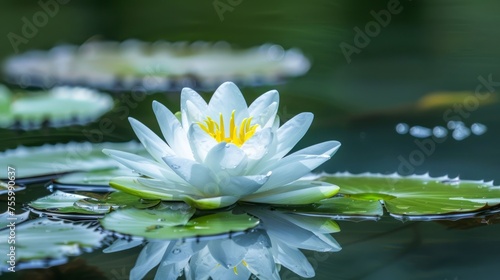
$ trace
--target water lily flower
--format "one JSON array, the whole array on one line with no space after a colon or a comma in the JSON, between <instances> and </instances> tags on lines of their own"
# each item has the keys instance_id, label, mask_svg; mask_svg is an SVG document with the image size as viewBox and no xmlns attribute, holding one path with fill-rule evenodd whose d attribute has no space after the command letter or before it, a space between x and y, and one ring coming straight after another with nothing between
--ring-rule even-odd
<instances>
[{"instance_id":1,"label":"water lily flower","mask_svg":"<svg viewBox=\"0 0 500 280\"><path fill-rule=\"evenodd\" d=\"M201 209L213 209L229 206L238 201L277 204L308 204L334 195L340 189L336 186L325 182L301 179L329 158L341 147L338 141L329 141L317 144L287 155L304 135L312 123L313 113L300 113L281 126L277 115L279 95L275 90L267 91L248 106L242 94L235 84L227 81L217 89L208 103L192 89L184 88L181 93L181 115L179 119L167 108L158 102L153 101L153 109L165 141L136 119L129 118L133 130L152 158L147 158L121 151L104 149L104 152L124 165L142 175L141 177L119 177L111 180L110 185L119 190L147 199L156 199L184 201L194 207Z\"/></svg>"}]
</instances>

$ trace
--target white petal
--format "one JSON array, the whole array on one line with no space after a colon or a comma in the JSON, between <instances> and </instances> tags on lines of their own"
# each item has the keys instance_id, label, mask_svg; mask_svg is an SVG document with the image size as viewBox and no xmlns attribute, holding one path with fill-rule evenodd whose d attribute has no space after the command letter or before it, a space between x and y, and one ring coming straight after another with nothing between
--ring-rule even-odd
<instances>
[{"instance_id":1,"label":"white petal","mask_svg":"<svg viewBox=\"0 0 500 280\"><path fill-rule=\"evenodd\" d=\"M229 177L229 182L226 184L220 184L221 193L228 195L236 196L240 197L251 194L255 192L265 184L271 175L271 171L268 174L264 175L241 176L233 177Z\"/></svg>"},{"instance_id":2,"label":"white petal","mask_svg":"<svg viewBox=\"0 0 500 280\"><path fill-rule=\"evenodd\" d=\"M183 158L171 156L162 158L165 162L177 175L196 188L205 195L212 196L218 195L219 193L218 183L215 176L211 170L201 164L191 160Z\"/></svg>"},{"instance_id":3,"label":"white petal","mask_svg":"<svg viewBox=\"0 0 500 280\"><path fill-rule=\"evenodd\" d=\"M252 116L254 121L259 124L262 128L272 126L278 109L279 101L279 93L275 90L271 90L258 97L249 107L248 111L250 116Z\"/></svg>"},{"instance_id":4,"label":"white petal","mask_svg":"<svg viewBox=\"0 0 500 280\"><path fill-rule=\"evenodd\" d=\"M176 242L173 246L169 247L162 260L162 264L173 264L191 258L191 256L198 252L202 249L207 245L207 241L193 242L184 242Z\"/></svg>"},{"instance_id":5,"label":"white petal","mask_svg":"<svg viewBox=\"0 0 500 280\"><path fill-rule=\"evenodd\" d=\"M268 153L269 146L273 139L273 134L270 128L265 128L258 131L248 140L240 147L245 153L249 159L255 161L259 161L262 157Z\"/></svg>"},{"instance_id":6,"label":"white petal","mask_svg":"<svg viewBox=\"0 0 500 280\"><path fill-rule=\"evenodd\" d=\"M190 267L186 276L187 279L197 280L200 279L206 279L210 276L210 272L218 266L217 262L211 255L207 246L192 256L190 263Z\"/></svg>"},{"instance_id":7,"label":"white petal","mask_svg":"<svg viewBox=\"0 0 500 280\"><path fill-rule=\"evenodd\" d=\"M248 108L245 100L240 90L234 83L230 82L225 82L217 88L215 92L209 102L209 109L211 113L211 117L215 120L219 120L219 116L222 112L226 125L226 133L230 132L229 131L229 122L233 109L235 112L235 119L236 123L240 123L243 119L249 117Z\"/></svg>"},{"instance_id":8,"label":"white petal","mask_svg":"<svg viewBox=\"0 0 500 280\"><path fill-rule=\"evenodd\" d=\"M340 231L340 227L335 221L328 217L318 217L299 215L293 214L277 213L275 214L280 215L289 221L307 230L316 232L317 233L334 233Z\"/></svg>"},{"instance_id":9,"label":"white petal","mask_svg":"<svg viewBox=\"0 0 500 280\"><path fill-rule=\"evenodd\" d=\"M244 258L247 251L247 248L237 244L231 239L227 239L225 240L214 240L208 243L208 247L214 259L225 268L231 268L239 264Z\"/></svg>"},{"instance_id":10,"label":"white petal","mask_svg":"<svg viewBox=\"0 0 500 280\"><path fill-rule=\"evenodd\" d=\"M183 128L185 129L189 128L189 126L195 123L204 122L209 115L209 111L202 111L195 105L189 100L187 101L186 102L186 109L182 111L181 116L183 119ZM184 121L184 117L186 118Z\"/></svg>"},{"instance_id":11,"label":"white petal","mask_svg":"<svg viewBox=\"0 0 500 280\"><path fill-rule=\"evenodd\" d=\"M305 256L299 249L291 247L286 244L285 243L275 239L273 243L273 247L277 247L278 252L276 258L278 262L296 274L302 277L310 278L315 276L315 272L314 269Z\"/></svg>"},{"instance_id":12,"label":"white petal","mask_svg":"<svg viewBox=\"0 0 500 280\"><path fill-rule=\"evenodd\" d=\"M143 241L142 239L138 240L136 239L128 240L120 239L116 239L111 245L104 249L103 250L104 253L111 253L125 250L141 245Z\"/></svg>"},{"instance_id":13,"label":"white petal","mask_svg":"<svg viewBox=\"0 0 500 280\"><path fill-rule=\"evenodd\" d=\"M259 217L259 218L266 226L267 232L271 239L272 240L276 239L288 244L293 244L294 247L323 252L339 251L341 248L339 244L332 238L330 234L317 234L314 232L310 231L298 226L291 222L275 214L271 211L252 209L251 213Z\"/></svg>"},{"instance_id":14,"label":"white petal","mask_svg":"<svg viewBox=\"0 0 500 280\"><path fill-rule=\"evenodd\" d=\"M216 209L226 207L232 205L238 201L239 197L233 196L220 196L204 198L196 198L189 196L181 196L182 200L191 206L195 208L205 210Z\"/></svg>"},{"instance_id":15,"label":"white petal","mask_svg":"<svg viewBox=\"0 0 500 280\"><path fill-rule=\"evenodd\" d=\"M271 90L263 94L253 101L251 105L248 108L248 109L250 116L254 116L262 114L263 111L269 106L274 103L279 103L279 93L275 90Z\"/></svg>"},{"instance_id":16,"label":"white petal","mask_svg":"<svg viewBox=\"0 0 500 280\"><path fill-rule=\"evenodd\" d=\"M268 107L259 115L254 115L253 118L252 123L254 122L260 125L261 128L272 127L273 127L277 114L278 105L277 103L273 103Z\"/></svg>"},{"instance_id":17,"label":"white petal","mask_svg":"<svg viewBox=\"0 0 500 280\"><path fill-rule=\"evenodd\" d=\"M317 144L298 151L280 160L273 165L268 167L265 167L264 170L258 170L255 172L262 173L260 172L271 170L273 173L268 181L261 190L262 191L285 185L302 177L329 159L340 147L340 143L336 141L329 141Z\"/></svg>"},{"instance_id":18,"label":"white petal","mask_svg":"<svg viewBox=\"0 0 500 280\"><path fill-rule=\"evenodd\" d=\"M297 181L287 185L275 188L271 190L261 192L260 190L243 198L242 200L251 202L275 204L289 204L293 205L298 204L307 204L316 202L323 199L331 197L339 191L339 187L325 182L313 181Z\"/></svg>"},{"instance_id":19,"label":"white petal","mask_svg":"<svg viewBox=\"0 0 500 280\"><path fill-rule=\"evenodd\" d=\"M141 279L152 269L159 264L170 242L168 241L162 241L160 242L151 242L146 245L141 252L137 260L135 265L130 272L130 279Z\"/></svg>"},{"instance_id":20,"label":"white petal","mask_svg":"<svg viewBox=\"0 0 500 280\"><path fill-rule=\"evenodd\" d=\"M189 141L193 155L196 161L200 162L204 162L206 157L208 153L214 146L218 144L218 142L208 134L197 124L192 124L189 129L188 136Z\"/></svg>"},{"instance_id":21,"label":"white petal","mask_svg":"<svg viewBox=\"0 0 500 280\"><path fill-rule=\"evenodd\" d=\"M241 280L248 280L251 274L249 270L243 265L241 263L235 268L225 268L221 266L216 267L216 268L211 271L211 279L220 279Z\"/></svg>"},{"instance_id":22,"label":"white petal","mask_svg":"<svg viewBox=\"0 0 500 280\"><path fill-rule=\"evenodd\" d=\"M160 264L156 272L154 280L174 280L178 279L183 270L186 265L188 265L189 259L184 259L186 260L179 261L178 263L168 264L160 263Z\"/></svg>"},{"instance_id":23,"label":"white petal","mask_svg":"<svg viewBox=\"0 0 500 280\"><path fill-rule=\"evenodd\" d=\"M247 164L247 157L245 153L239 148L233 144L226 144L225 142L221 142L213 147L208 153L205 159L205 165L207 166L220 178L220 173L222 176L229 175L233 176L243 174Z\"/></svg>"},{"instance_id":24,"label":"white petal","mask_svg":"<svg viewBox=\"0 0 500 280\"><path fill-rule=\"evenodd\" d=\"M153 111L154 111L159 125L163 135L168 144L177 155L192 159L193 158L190 146L188 140L186 131L182 127L179 121L171 111L162 104L156 101L153 101Z\"/></svg>"},{"instance_id":25,"label":"white petal","mask_svg":"<svg viewBox=\"0 0 500 280\"><path fill-rule=\"evenodd\" d=\"M138 181L138 179L147 180L139 177L116 177L111 179L109 183L111 187L120 191L139 197L146 199L176 200L178 201L182 200L178 191L168 191L163 188L150 187Z\"/></svg>"},{"instance_id":26,"label":"white petal","mask_svg":"<svg viewBox=\"0 0 500 280\"><path fill-rule=\"evenodd\" d=\"M151 155L154 158L161 163L161 158L168 155L175 155L174 151L159 137L147 127L145 125L133 118L129 118L129 121L136 135L140 141Z\"/></svg>"},{"instance_id":27,"label":"white petal","mask_svg":"<svg viewBox=\"0 0 500 280\"><path fill-rule=\"evenodd\" d=\"M245 261L247 262L249 270L260 279L273 279L273 275L275 274L276 266L273 256L270 250L263 246L252 246L248 248L248 252L245 257Z\"/></svg>"},{"instance_id":28,"label":"white petal","mask_svg":"<svg viewBox=\"0 0 500 280\"><path fill-rule=\"evenodd\" d=\"M185 182L181 183L174 183L163 180L150 179L142 178L137 178L137 181L147 187L151 190L168 193L174 195L189 195L202 196L203 194L197 189L191 185Z\"/></svg>"},{"instance_id":29,"label":"white petal","mask_svg":"<svg viewBox=\"0 0 500 280\"><path fill-rule=\"evenodd\" d=\"M128 168L133 170L138 173L152 178L160 179L164 179L166 178L164 174L168 174L169 171L159 163L149 159L126 152L115 150L107 149L103 149L103 153L111 157ZM173 172L172 175L176 175Z\"/></svg>"},{"instance_id":30,"label":"white petal","mask_svg":"<svg viewBox=\"0 0 500 280\"><path fill-rule=\"evenodd\" d=\"M189 128L192 122L203 121L199 119L192 119L193 115L189 114L189 112L192 112L194 108L196 112L207 114L208 116L208 106L204 99L195 91L189 88L183 88L181 92L181 106L182 120L182 124L185 129ZM191 105L188 107L188 100Z\"/></svg>"},{"instance_id":31,"label":"white petal","mask_svg":"<svg viewBox=\"0 0 500 280\"><path fill-rule=\"evenodd\" d=\"M309 128L311 124L314 117L312 113L300 113L288 121L278 129L277 133L278 143L278 147L274 158L280 158L286 155L298 142L305 134Z\"/></svg>"}]
</instances>

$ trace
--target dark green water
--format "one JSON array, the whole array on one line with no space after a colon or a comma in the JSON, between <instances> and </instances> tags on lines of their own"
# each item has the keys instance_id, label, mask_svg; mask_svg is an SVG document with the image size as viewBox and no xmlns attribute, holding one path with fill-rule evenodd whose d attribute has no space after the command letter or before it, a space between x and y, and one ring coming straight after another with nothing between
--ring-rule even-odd
<instances>
[{"instance_id":1,"label":"dark green water","mask_svg":"<svg viewBox=\"0 0 500 280\"><path fill-rule=\"evenodd\" d=\"M337 171L394 173L401 170L402 158L408 160L415 151L423 152L413 136L396 134L395 127L400 122L427 127L447 126L446 112L465 102L461 99L431 110L416 110L412 107L423 95L438 91L467 91L473 93L480 82L477 77L491 77L492 81L500 81L499 23L499 4L494 1L400 1L401 12L392 15L390 22L357 53L351 55L349 64L339 46L343 42L354 45L355 27L363 28L374 18L369 12L385 9L390 1L244 1L225 14L222 22L211 1L149 1L141 4L131 1L69 1L31 38L17 46L19 52L37 48L46 49L60 43L80 44L91 38L122 40L133 38L149 41L162 39L171 41L224 40L243 48L269 42L299 48L312 60L312 68L307 74L282 85L242 89L249 100L270 89L276 88L281 93L280 116L285 119L304 111L312 111L316 116L313 126L296 148L331 139L342 141L342 147L332 159L321 167L321 171L333 172ZM388 217L376 222L339 222L342 230L334 235L344 249L337 254L308 254L312 264L317 263L317 279L498 279L498 225L493 225L461 229L431 222L402 223ZM469 179L500 180L500 149L498 143L500 132L500 119L498 102L471 110L459 118L469 127L474 123L484 124L489 129L482 136L472 135L460 142L449 136L441 143L436 143L432 152L412 166L414 174L429 172L434 176L448 175ZM82 126L28 132L0 130L1 150L26 145L89 140L83 132L97 127L98 123ZM0 11L1 59L16 53L9 40L8 33L22 33L23 17L30 18L41 9L35 1L3 1ZM126 253L102 254L97 251L78 258L99 270L109 279L122 279L134 265L139 249L135 248ZM137 118L158 131L151 108L151 100L157 100L172 108L178 108L178 94L157 93L146 98L130 111L130 116ZM126 141L134 138L130 125L113 112L105 116L112 119L117 128L103 136L105 141ZM27 201L44 193L30 189L18 195ZM295 275L283 271L282 279L295 279ZM90 279L91 270L83 270L79 275ZM494 97L500 89L500 84L490 89ZM76 267L84 268L82 264L74 260Z\"/></svg>"}]
</instances>

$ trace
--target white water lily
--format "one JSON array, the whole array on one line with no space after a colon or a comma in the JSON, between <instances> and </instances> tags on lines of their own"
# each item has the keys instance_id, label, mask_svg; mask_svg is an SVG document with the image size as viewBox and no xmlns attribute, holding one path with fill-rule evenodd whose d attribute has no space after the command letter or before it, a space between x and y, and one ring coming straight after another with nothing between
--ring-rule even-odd
<instances>
[{"instance_id":1,"label":"white water lily","mask_svg":"<svg viewBox=\"0 0 500 280\"><path fill-rule=\"evenodd\" d=\"M208 104L201 96L192 89L184 88L181 93L181 116L180 120L165 106L157 102L153 102L153 109L165 141L136 119L128 118L138 138L152 156L151 160L128 152L112 150L102 150L107 154L129 168L139 173L143 177L119 177L111 180L110 185L115 188L147 199L180 200L200 209L213 209L231 205L238 201L278 204L307 204L332 196L339 190L338 186L323 182L301 179L332 156L341 145L338 141L329 141L320 143L287 155L307 131L313 120L313 113L300 113L280 127L277 115L279 95L274 89L258 97L249 107L237 86L229 81L217 88Z\"/></svg>"}]
</instances>

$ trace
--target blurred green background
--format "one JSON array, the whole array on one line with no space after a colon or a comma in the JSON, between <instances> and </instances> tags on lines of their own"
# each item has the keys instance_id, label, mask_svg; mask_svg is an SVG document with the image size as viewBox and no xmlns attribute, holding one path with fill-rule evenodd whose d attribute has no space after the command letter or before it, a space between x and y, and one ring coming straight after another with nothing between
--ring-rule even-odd
<instances>
[{"instance_id":1,"label":"blurred green background","mask_svg":"<svg viewBox=\"0 0 500 280\"><path fill-rule=\"evenodd\" d=\"M82 1L72 0L60 5L57 13L27 41L17 46L20 53L34 49L48 49L62 43L80 44L94 40L112 40L121 41L132 38L153 42L157 40L178 41L227 41L236 47L245 48L269 42L280 44L285 48L298 47L313 62L309 72L284 84L241 89L250 101L265 91L275 88L281 93L280 115L283 121L303 111L313 111L316 117L310 131L296 148L331 139L342 141L341 150L320 169L331 173L337 171L390 173L400 171L402 162L423 151L416 141L425 141L406 134L397 134L394 127L401 122L428 127L447 126L445 113L466 102L480 84L479 77L500 82L500 16L500 2L492 0L347 1L328 0L306 1L221 0L213 1ZM389 225L382 223L344 223L338 239L345 249L327 261L320 262L319 278L331 279L332 271L341 279L384 279L393 278L420 279L431 276L435 279L478 279L495 279L497 266L491 253L497 244L496 228L490 227L482 231L448 231L433 223L407 224L403 227L398 221ZM434 177L447 174L468 179L494 180L500 185L500 113L500 106L495 101L468 112L467 117L460 117L467 127L478 121L489 128L482 136L473 135L459 142L449 135L441 144L434 141L434 149L411 167L415 173L430 172ZM0 150L23 145L91 140L83 133L100 127L97 122L88 125L26 132L0 129ZM10 33L22 34L23 16L29 20L42 9L38 1L4 0L0 5L0 60L16 53L8 37ZM355 45L356 27L363 29L374 20L373 14L397 4L398 10L367 44L351 55L349 63L340 47L342 43ZM151 100L157 100L177 111L179 104L179 93L156 93L145 98L129 114L159 132L151 107ZM137 255L122 255L114 261L97 252L89 257L113 275L127 276L122 263L130 270ZM116 129L102 135L102 141L127 141L135 137L128 123L112 111L105 116L113 120ZM442 105L419 106L421 98L433 92L449 92ZM231 7L220 16L214 5L224 4ZM500 90L500 84L490 88L493 101ZM118 106L128 93L114 95Z\"/></svg>"},{"instance_id":2,"label":"blurred green background","mask_svg":"<svg viewBox=\"0 0 500 280\"><path fill-rule=\"evenodd\" d=\"M500 81L500 54L498 50L500 18L500 3L496 1L320 1L224 1L80 1L74 0L58 6L58 10L36 34L17 46L19 53L34 49L48 49L60 43L81 44L90 40L113 40L120 41L132 38L153 42L157 40L180 41L227 41L236 47L245 48L269 42L283 45L286 49L297 46L312 62L312 67L306 75L289 80L286 84L242 89L249 101L265 91L275 88L281 93L280 116L285 120L302 111L312 111L317 115L311 131L300 143L298 148L323 140L336 139L342 142L343 146L335 157L321 169L330 172L346 170L357 173L367 171L389 173L401 170L401 157L408 160L413 152L420 149L413 136L396 134L394 127L399 122L430 127L447 125L442 114L464 100L451 100L443 106L433 106L418 109L416 105L423 96L436 91L466 91L473 94L479 83L478 76ZM449 136L444 143L436 144L434 151L412 167L416 173L430 172L434 175L448 174L473 179L500 179L498 171L500 152L498 145L499 128L498 104L480 106L462 120L468 126L477 121L489 127L483 136L472 135L463 141L456 141ZM84 127L77 126L29 132L0 130L2 150L20 145L38 145L47 142L85 141L89 139L81 131L98 128L97 122ZM22 36L23 16L31 21L36 13L43 10L38 1L20 1L8 0L2 2L0 32L3 37L0 47L0 59L16 54L9 38L10 32ZM355 46L356 26L363 30L374 18L373 14L388 9L388 5L396 5L399 12L391 15L387 25L380 28L367 44L351 55L349 64L340 46L343 42ZM178 109L178 93L157 93L146 98L130 111L131 116L138 118L158 131L151 109L151 101L155 99L165 103L174 110ZM114 121L116 129L102 136L104 141L126 141L134 137L128 123L111 112L106 116ZM128 93L115 96L118 103ZM216 9L225 6L230 8L222 13Z\"/></svg>"}]
</instances>

